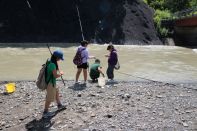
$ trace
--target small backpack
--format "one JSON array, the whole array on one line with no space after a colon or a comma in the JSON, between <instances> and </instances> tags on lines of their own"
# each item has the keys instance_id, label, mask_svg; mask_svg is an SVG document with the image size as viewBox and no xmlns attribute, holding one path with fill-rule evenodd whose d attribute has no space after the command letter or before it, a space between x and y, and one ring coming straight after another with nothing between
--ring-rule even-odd
<instances>
[{"instance_id":1,"label":"small backpack","mask_svg":"<svg viewBox=\"0 0 197 131\"><path fill-rule=\"evenodd\" d=\"M82 61L83 57L82 59L81 52L86 49L82 49L80 52L78 48L78 52L77 50L76 54L73 59L73 63L78 66L83 64Z\"/></svg>"},{"instance_id":2,"label":"small backpack","mask_svg":"<svg viewBox=\"0 0 197 131\"><path fill-rule=\"evenodd\" d=\"M117 63L114 68L117 70L121 69L120 68L120 65L118 60Z\"/></svg>"},{"instance_id":3,"label":"small backpack","mask_svg":"<svg viewBox=\"0 0 197 131\"><path fill-rule=\"evenodd\" d=\"M47 86L49 82L50 81L46 82L47 67L47 65L48 59L47 62L44 64L43 64L41 69L40 70L38 77L36 81L36 84L39 89L43 91L43 90L47 89Z\"/></svg>"}]
</instances>

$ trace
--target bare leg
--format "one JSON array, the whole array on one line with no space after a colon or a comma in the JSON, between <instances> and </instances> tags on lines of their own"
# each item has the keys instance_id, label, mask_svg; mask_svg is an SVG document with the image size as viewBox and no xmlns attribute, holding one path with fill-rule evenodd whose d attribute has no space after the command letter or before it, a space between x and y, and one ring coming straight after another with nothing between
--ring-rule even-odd
<instances>
[{"instance_id":1,"label":"bare leg","mask_svg":"<svg viewBox=\"0 0 197 131\"><path fill-rule=\"evenodd\" d=\"M87 69L83 69L84 81L85 83L87 80Z\"/></svg>"},{"instance_id":2,"label":"bare leg","mask_svg":"<svg viewBox=\"0 0 197 131\"><path fill-rule=\"evenodd\" d=\"M56 95L56 102L58 105L61 104L59 94L59 90L57 88Z\"/></svg>"},{"instance_id":3,"label":"bare leg","mask_svg":"<svg viewBox=\"0 0 197 131\"><path fill-rule=\"evenodd\" d=\"M79 77L82 70L82 68L78 68L76 75L76 82L78 82Z\"/></svg>"},{"instance_id":4,"label":"bare leg","mask_svg":"<svg viewBox=\"0 0 197 131\"><path fill-rule=\"evenodd\" d=\"M49 107L50 107L51 102L52 101L48 100L48 95L50 95L51 91L50 93L50 89L51 85L49 83L47 86L46 92L47 91L45 103L44 111L48 112Z\"/></svg>"},{"instance_id":5,"label":"bare leg","mask_svg":"<svg viewBox=\"0 0 197 131\"><path fill-rule=\"evenodd\" d=\"M50 102L46 100L45 102L45 106L44 111L48 111L49 107L51 102Z\"/></svg>"}]
</instances>

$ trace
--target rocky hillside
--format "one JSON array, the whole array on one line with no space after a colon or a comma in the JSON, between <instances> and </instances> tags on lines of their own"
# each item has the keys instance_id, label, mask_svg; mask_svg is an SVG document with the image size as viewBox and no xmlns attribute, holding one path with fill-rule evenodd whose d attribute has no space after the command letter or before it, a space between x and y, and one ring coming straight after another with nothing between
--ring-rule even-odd
<instances>
[{"instance_id":1,"label":"rocky hillside","mask_svg":"<svg viewBox=\"0 0 197 131\"><path fill-rule=\"evenodd\" d=\"M0 42L77 42L82 39L81 34L78 18L77 12L76 5L78 5L80 13L84 34L85 39L89 40L93 42L104 43L112 42L116 44L161 44L161 42L157 36L153 22L153 11L144 3L140 0L79 0L77 1L71 0L19 0L15 1L11 0L0 0Z\"/></svg>"}]
</instances>

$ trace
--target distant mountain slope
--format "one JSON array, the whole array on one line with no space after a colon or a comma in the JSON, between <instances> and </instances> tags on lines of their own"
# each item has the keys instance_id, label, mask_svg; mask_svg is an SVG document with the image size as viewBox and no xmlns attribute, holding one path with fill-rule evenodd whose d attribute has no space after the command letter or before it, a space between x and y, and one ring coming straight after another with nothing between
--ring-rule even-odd
<instances>
[{"instance_id":1,"label":"distant mountain slope","mask_svg":"<svg viewBox=\"0 0 197 131\"><path fill-rule=\"evenodd\" d=\"M81 33L77 14L76 3L79 7L80 14L84 32L85 39L89 40L93 42L104 43L112 42L116 44L162 44L158 37L154 27L153 20L153 13L151 9L145 4L140 0L80 0L77 2L73 0L27 0L16 0L18 1L10 0L0 0L0 41L3 42L77 42L81 40Z\"/></svg>"}]
</instances>

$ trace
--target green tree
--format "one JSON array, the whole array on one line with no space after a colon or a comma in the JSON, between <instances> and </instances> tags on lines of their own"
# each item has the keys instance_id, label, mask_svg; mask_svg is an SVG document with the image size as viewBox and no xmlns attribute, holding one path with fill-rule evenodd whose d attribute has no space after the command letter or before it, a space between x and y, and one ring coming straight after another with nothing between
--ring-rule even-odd
<instances>
[{"instance_id":1,"label":"green tree","mask_svg":"<svg viewBox=\"0 0 197 131\"><path fill-rule=\"evenodd\" d=\"M197 0L191 0L190 3L190 7L197 7Z\"/></svg>"},{"instance_id":2,"label":"green tree","mask_svg":"<svg viewBox=\"0 0 197 131\"><path fill-rule=\"evenodd\" d=\"M165 2L163 6L164 6L173 13L179 11L190 8L190 4L191 0L165 0Z\"/></svg>"},{"instance_id":3,"label":"green tree","mask_svg":"<svg viewBox=\"0 0 197 131\"><path fill-rule=\"evenodd\" d=\"M155 10L154 16L154 20L157 31L161 34L162 37L164 37L168 34L168 30L165 28L161 27L161 20L164 19L172 18L172 14L179 11L193 7L197 7L197 0L144 0L145 3L149 5L149 6ZM195 12L194 14L196 14Z\"/></svg>"},{"instance_id":4,"label":"green tree","mask_svg":"<svg viewBox=\"0 0 197 131\"><path fill-rule=\"evenodd\" d=\"M158 9L161 10L170 10L172 13L186 9L196 6L197 6L197 0L144 0L144 2L148 4L151 7L156 10Z\"/></svg>"},{"instance_id":5,"label":"green tree","mask_svg":"<svg viewBox=\"0 0 197 131\"><path fill-rule=\"evenodd\" d=\"M163 8L164 6L163 7L165 0L144 0L145 4L146 3L151 7L156 10L156 9L160 9L161 10L165 8Z\"/></svg>"},{"instance_id":6,"label":"green tree","mask_svg":"<svg viewBox=\"0 0 197 131\"><path fill-rule=\"evenodd\" d=\"M157 33L158 31L161 36L162 37L166 37L168 34L168 29L167 29L163 27L161 27L161 20L163 19L167 19L171 17L171 15L170 11L166 10L156 10L154 16L154 20L156 27Z\"/></svg>"}]
</instances>

